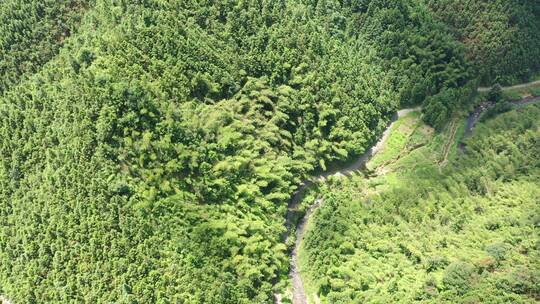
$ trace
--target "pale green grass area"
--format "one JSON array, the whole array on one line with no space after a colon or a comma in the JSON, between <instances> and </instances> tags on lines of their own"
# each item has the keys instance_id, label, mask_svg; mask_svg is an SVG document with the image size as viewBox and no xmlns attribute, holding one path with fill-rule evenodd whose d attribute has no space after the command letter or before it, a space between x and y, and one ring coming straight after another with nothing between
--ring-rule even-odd
<instances>
[{"instance_id":1,"label":"pale green grass area","mask_svg":"<svg viewBox=\"0 0 540 304\"><path fill-rule=\"evenodd\" d=\"M459 151L458 146L459 144L462 140L465 134L465 131L467 123L465 119L459 119L454 139L451 142L448 158L450 160L456 159L459 155Z\"/></svg>"},{"instance_id":2,"label":"pale green grass area","mask_svg":"<svg viewBox=\"0 0 540 304\"><path fill-rule=\"evenodd\" d=\"M400 118L395 122L390 131L390 134L384 143L382 148L366 165L369 170L374 170L400 157L400 155L404 153L408 145L411 135L415 133L416 129L422 125L422 123L420 119L421 113L417 112L412 112Z\"/></svg>"}]
</instances>

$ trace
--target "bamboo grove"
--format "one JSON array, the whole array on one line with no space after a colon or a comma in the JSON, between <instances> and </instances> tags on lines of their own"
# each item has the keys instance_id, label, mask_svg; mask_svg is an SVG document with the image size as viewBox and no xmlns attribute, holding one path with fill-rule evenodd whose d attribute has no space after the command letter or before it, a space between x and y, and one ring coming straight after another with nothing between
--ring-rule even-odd
<instances>
[{"instance_id":1,"label":"bamboo grove","mask_svg":"<svg viewBox=\"0 0 540 304\"><path fill-rule=\"evenodd\" d=\"M313 172L363 153L379 136L399 106L423 104L426 123L442 129L453 114L466 107L480 79L489 82L516 65L496 67L494 72L478 71L474 46L467 45L466 33L458 33L437 5L418 0L383 1L294 0L201 0L104 0L22 1L10 0L0 3L0 292L16 303L271 303L274 283L288 276L288 249L281 239L287 202L301 180ZM537 27L538 7L521 5L527 12L519 25ZM531 74L515 69L515 77ZM535 51L524 46L516 53Z\"/></svg>"}]
</instances>

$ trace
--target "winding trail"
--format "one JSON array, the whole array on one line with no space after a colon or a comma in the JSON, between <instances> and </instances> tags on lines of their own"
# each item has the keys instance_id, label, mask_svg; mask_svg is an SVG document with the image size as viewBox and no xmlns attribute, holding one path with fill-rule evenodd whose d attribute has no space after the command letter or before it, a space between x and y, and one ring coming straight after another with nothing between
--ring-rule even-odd
<instances>
[{"instance_id":1,"label":"winding trail","mask_svg":"<svg viewBox=\"0 0 540 304\"><path fill-rule=\"evenodd\" d=\"M316 182L325 182L329 176L338 177L349 176L353 173L362 170L373 155L380 151L390 134L392 127L398 118L416 111L420 111L420 108L408 108L397 112L384 132L378 142L356 160L343 168L329 171L317 176L304 181L294 193L288 205L288 209L286 217L286 231L282 238L287 242L288 241L294 228L294 220L298 212L298 207L306 190ZM292 285L292 304L308 304L308 296L304 288L299 267L298 253L305 231L308 222L311 216L319 206L323 203L322 199L317 199L311 207L307 211L296 227L296 237L293 249L291 253L291 262L290 277ZM488 102L479 105L470 114L467 119L467 125L465 129L465 136L470 135L474 127L478 121L482 113L495 105ZM510 102L513 105L518 106L540 101L540 97L529 97ZM281 294L275 294L275 300L276 304L281 304ZM525 87L532 84L515 86L509 88L514 88ZM478 88L480 92L486 88ZM540 83L540 81L534 83Z\"/></svg>"},{"instance_id":2,"label":"winding trail","mask_svg":"<svg viewBox=\"0 0 540 304\"><path fill-rule=\"evenodd\" d=\"M367 161L382 148L389 135L392 127L398 118L416 111L420 111L420 108L411 108L398 111L393 117L390 124L383 133L379 141L367 151L359 157L353 162L339 169L329 171L317 176L304 181L294 193L288 205L288 209L286 217L286 232L283 237L286 243L287 243L294 228L294 221L298 212L298 207L306 190L318 181L323 182L330 176L336 177L349 176L353 173L365 168ZM293 304L307 304L307 295L304 288L299 269L298 252L305 230L308 220L313 213L321 204L323 200L319 199L308 209L296 228L296 237L293 249L291 253L291 264L290 277L292 284L292 300ZM275 294L276 304L281 304L281 295Z\"/></svg>"},{"instance_id":3,"label":"winding trail","mask_svg":"<svg viewBox=\"0 0 540 304\"><path fill-rule=\"evenodd\" d=\"M506 87L502 87L502 90L505 91L515 89L527 88L527 87L536 85L540 85L540 80L536 81L535 81L527 83L511 86ZM491 87L480 87L479 89L478 87L478 92L489 92L491 89Z\"/></svg>"}]
</instances>

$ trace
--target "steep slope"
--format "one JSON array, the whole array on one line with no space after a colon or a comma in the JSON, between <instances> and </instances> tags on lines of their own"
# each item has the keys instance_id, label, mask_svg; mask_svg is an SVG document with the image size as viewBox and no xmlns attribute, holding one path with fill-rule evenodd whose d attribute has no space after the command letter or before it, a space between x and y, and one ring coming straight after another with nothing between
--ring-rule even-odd
<instances>
[{"instance_id":1,"label":"steep slope","mask_svg":"<svg viewBox=\"0 0 540 304\"><path fill-rule=\"evenodd\" d=\"M426 0L436 16L451 28L456 38L463 42L467 49L467 57L474 65L482 84L490 85L496 82L503 84L519 83L529 81L531 76L537 76L540 70L540 3L535 0L495 0L470 1L464 0Z\"/></svg>"},{"instance_id":2,"label":"steep slope","mask_svg":"<svg viewBox=\"0 0 540 304\"><path fill-rule=\"evenodd\" d=\"M90 0L39 0L24 1L12 0L7 0L0 3L0 94L15 85L19 83L20 79L36 72L44 64L56 55L67 37L76 31L80 21L86 10L94 1Z\"/></svg>"},{"instance_id":3,"label":"steep slope","mask_svg":"<svg viewBox=\"0 0 540 304\"><path fill-rule=\"evenodd\" d=\"M538 146L540 105L529 105L501 115L477 127L470 138L466 139L466 154L452 160L448 166L439 168L430 158L443 151L444 141L440 141L441 135L431 135L420 130L408 138L410 143L423 141L423 146L395 163L386 175L370 179L356 176L349 180L341 180L319 192L324 202L312 218L300 252L303 270L311 291L319 295L323 303L345 303L359 301L370 303L392 302L401 303L451 303L474 302L501 303L537 303L539 262L538 235L539 197Z\"/></svg>"},{"instance_id":4,"label":"steep slope","mask_svg":"<svg viewBox=\"0 0 540 304\"><path fill-rule=\"evenodd\" d=\"M275 283L286 276L288 268L286 248L281 239L287 202L300 180L312 171L362 153L384 129L408 89L422 75L429 77L447 70L422 66L396 80L406 67L388 63L393 60L380 54L383 48L370 50L377 42L359 31L354 9L337 1L316 2L290 1L119 1L99 0L87 10L76 33L63 41L59 54L26 80L11 82L0 101L0 292L15 303L171 303L270 303ZM454 45L431 18L406 20L417 39L425 35L434 41L431 58ZM461 53L452 53L436 62L459 72L440 74L441 82L431 89L421 91L420 96L434 95L457 87L467 66L459 66ZM405 4L396 9L407 16L414 15ZM441 105L446 114L458 106ZM387 31L395 34L400 28L394 27ZM420 22L422 30L413 29Z\"/></svg>"}]
</instances>

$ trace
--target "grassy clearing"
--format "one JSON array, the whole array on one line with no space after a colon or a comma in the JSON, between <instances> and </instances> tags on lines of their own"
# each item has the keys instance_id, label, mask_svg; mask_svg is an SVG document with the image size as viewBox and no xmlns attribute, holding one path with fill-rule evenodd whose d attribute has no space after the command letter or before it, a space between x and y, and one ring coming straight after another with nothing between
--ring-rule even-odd
<instances>
[{"instance_id":1,"label":"grassy clearing","mask_svg":"<svg viewBox=\"0 0 540 304\"><path fill-rule=\"evenodd\" d=\"M407 139L403 146L401 155L393 161L386 164L383 168L379 167L377 171L377 176L372 183L381 185L378 188L386 188L394 186L411 176L428 179L440 175L440 166L447 159L451 159L457 155L457 146L465 127L465 121L461 119L456 119L451 123L441 132L435 133L433 129L421 122L420 117L415 117L417 126L414 131Z\"/></svg>"},{"instance_id":2,"label":"grassy clearing","mask_svg":"<svg viewBox=\"0 0 540 304\"><path fill-rule=\"evenodd\" d=\"M308 303L312 304L316 304L317 290L318 292L317 284L311 280L309 275L305 274L301 271L302 275L301 276L305 291L308 299ZM299 265L300 269L307 269L309 262L309 258L305 255L299 253ZM311 221L306 228L308 230L313 229ZM301 244L299 252L304 252L303 244ZM289 303L288 301L284 303Z\"/></svg>"},{"instance_id":3,"label":"grassy clearing","mask_svg":"<svg viewBox=\"0 0 540 304\"><path fill-rule=\"evenodd\" d=\"M370 170L374 170L391 162L400 157L407 148L411 135L415 133L416 129L423 125L420 119L421 113L417 112L413 112L401 117L400 117L392 127L390 131L391 132L383 147L367 164L367 168Z\"/></svg>"}]
</instances>

